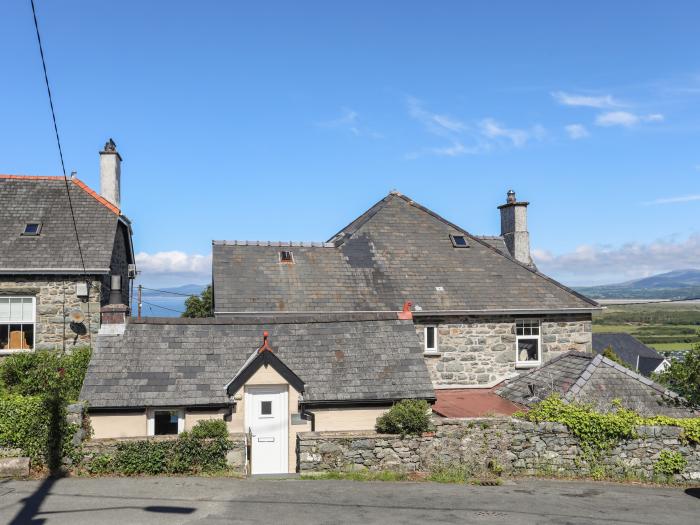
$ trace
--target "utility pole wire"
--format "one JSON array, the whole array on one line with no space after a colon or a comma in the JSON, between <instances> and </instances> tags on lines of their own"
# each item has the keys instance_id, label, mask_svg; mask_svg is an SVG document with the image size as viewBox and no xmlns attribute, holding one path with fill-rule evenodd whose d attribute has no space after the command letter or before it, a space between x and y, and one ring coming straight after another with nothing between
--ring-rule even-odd
<instances>
[{"instance_id":1,"label":"utility pole wire","mask_svg":"<svg viewBox=\"0 0 700 525\"><path fill-rule=\"evenodd\" d=\"M88 280L87 272L79 236L74 210L70 193L69 182L67 177L55 112L47 71L46 63L38 24L34 0L30 0L36 33L47 91L50 105L51 113L55 135L59 153L61 166L73 225L79 254L84 275L88 289L87 307L88 319L88 339L91 345L91 333L90 326L91 322L90 309L90 292L91 284Z\"/></svg>"}]
</instances>

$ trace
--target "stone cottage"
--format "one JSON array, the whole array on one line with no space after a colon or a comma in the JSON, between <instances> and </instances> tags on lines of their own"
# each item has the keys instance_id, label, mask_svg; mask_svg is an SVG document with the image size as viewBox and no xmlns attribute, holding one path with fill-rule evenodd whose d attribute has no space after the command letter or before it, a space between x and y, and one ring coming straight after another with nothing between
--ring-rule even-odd
<instances>
[{"instance_id":1,"label":"stone cottage","mask_svg":"<svg viewBox=\"0 0 700 525\"><path fill-rule=\"evenodd\" d=\"M325 242L213 241L213 280L216 317L274 314L278 316L318 313L339 313L398 312L409 302L413 320L435 389L491 388L570 350L591 352L591 316L599 305L538 271L531 258L527 225L527 202L518 201L511 190L500 209L501 235L478 237L396 191L389 194Z\"/></svg>"},{"instance_id":2,"label":"stone cottage","mask_svg":"<svg viewBox=\"0 0 700 525\"><path fill-rule=\"evenodd\" d=\"M67 182L60 176L0 175L0 356L38 349L57 349L89 344L100 325L100 308L109 302L111 293L114 301L129 304L130 284L135 272L131 222L120 210L121 157L111 139L100 153L101 193L97 193L73 175ZM80 244L78 248L76 228Z\"/></svg>"}]
</instances>

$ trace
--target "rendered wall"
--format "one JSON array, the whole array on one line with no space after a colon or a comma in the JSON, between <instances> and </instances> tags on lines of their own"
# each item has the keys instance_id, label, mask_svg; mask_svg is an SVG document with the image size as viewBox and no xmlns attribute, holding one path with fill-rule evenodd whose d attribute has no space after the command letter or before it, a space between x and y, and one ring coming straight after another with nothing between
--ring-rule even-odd
<instances>
[{"instance_id":1,"label":"rendered wall","mask_svg":"<svg viewBox=\"0 0 700 525\"><path fill-rule=\"evenodd\" d=\"M145 411L141 413L128 412L122 413L117 412L113 413L94 413L89 415L89 417L93 432L92 439L127 438L143 437L147 436L147 419Z\"/></svg>"},{"instance_id":2,"label":"rendered wall","mask_svg":"<svg viewBox=\"0 0 700 525\"><path fill-rule=\"evenodd\" d=\"M326 431L349 431L374 430L377 418L386 412L389 407L379 407L375 408L354 408L332 409L317 409L311 410L315 417L315 431L319 432Z\"/></svg>"}]
</instances>

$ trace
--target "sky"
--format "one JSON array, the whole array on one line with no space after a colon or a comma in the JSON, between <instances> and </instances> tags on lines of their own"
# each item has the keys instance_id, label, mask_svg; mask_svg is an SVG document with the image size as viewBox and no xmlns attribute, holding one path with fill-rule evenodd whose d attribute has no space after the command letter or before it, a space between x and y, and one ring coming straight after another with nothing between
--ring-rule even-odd
<instances>
[{"instance_id":1,"label":"sky","mask_svg":"<svg viewBox=\"0 0 700 525\"><path fill-rule=\"evenodd\" d=\"M134 241L143 284L162 287L210 281L212 239L324 241L392 190L398 190L474 234L499 234L498 206L510 188L530 204L528 218L533 254L540 270L572 286L609 283L676 269L700 267L700 52L700 2L417 1L292 2L35 0L67 170L99 189L99 149L112 136L122 156L122 209L134 225ZM29 0L3 0L0 9L0 173L48 175L61 174Z\"/></svg>"}]
</instances>

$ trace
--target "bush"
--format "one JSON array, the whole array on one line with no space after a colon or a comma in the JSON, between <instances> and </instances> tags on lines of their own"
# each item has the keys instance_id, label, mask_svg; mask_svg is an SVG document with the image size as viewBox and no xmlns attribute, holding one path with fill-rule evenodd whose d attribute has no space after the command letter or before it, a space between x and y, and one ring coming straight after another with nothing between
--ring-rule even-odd
<instances>
[{"instance_id":1,"label":"bush","mask_svg":"<svg viewBox=\"0 0 700 525\"><path fill-rule=\"evenodd\" d=\"M61 390L61 396L70 401L74 401L78 399L80 391L90 359L91 351L89 347L82 347L73 349L72 354L64 354L54 351L40 351L14 354L8 357L0 363L0 384L7 393L29 396L42 395L57 388Z\"/></svg>"},{"instance_id":2,"label":"bush","mask_svg":"<svg viewBox=\"0 0 700 525\"><path fill-rule=\"evenodd\" d=\"M214 419L210 420L203 420L198 422L191 430L191 437L199 439L228 439L229 434L226 422L220 419Z\"/></svg>"},{"instance_id":3,"label":"bush","mask_svg":"<svg viewBox=\"0 0 700 525\"><path fill-rule=\"evenodd\" d=\"M685 469L687 462L680 452L665 450L663 450L654 465L654 472L658 475L669 477L680 473Z\"/></svg>"},{"instance_id":4,"label":"bush","mask_svg":"<svg viewBox=\"0 0 700 525\"><path fill-rule=\"evenodd\" d=\"M70 425L66 423L65 414L65 404L57 396L23 396L15 394L0 395L0 446L19 448L36 463L41 465L48 463L53 467L60 466L60 458L69 456L73 451L71 440L74 433L77 429L76 425Z\"/></svg>"},{"instance_id":5,"label":"bush","mask_svg":"<svg viewBox=\"0 0 700 525\"><path fill-rule=\"evenodd\" d=\"M377 419L376 430L381 433L406 435L411 434L420 434L426 431L430 428L430 405L424 400L410 400L406 399L394 404L390 410Z\"/></svg>"},{"instance_id":6,"label":"bush","mask_svg":"<svg viewBox=\"0 0 700 525\"><path fill-rule=\"evenodd\" d=\"M229 440L225 422L221 420L198 422L191 432L183 432L174 440L143 440L117 443L116 451L113 455L103 454L94 457L87 467L88 472L95 474L115 473L127 475L192 474L221 471L227 468L226 454L234 444Z\"/></svg>"}]
</instances>

